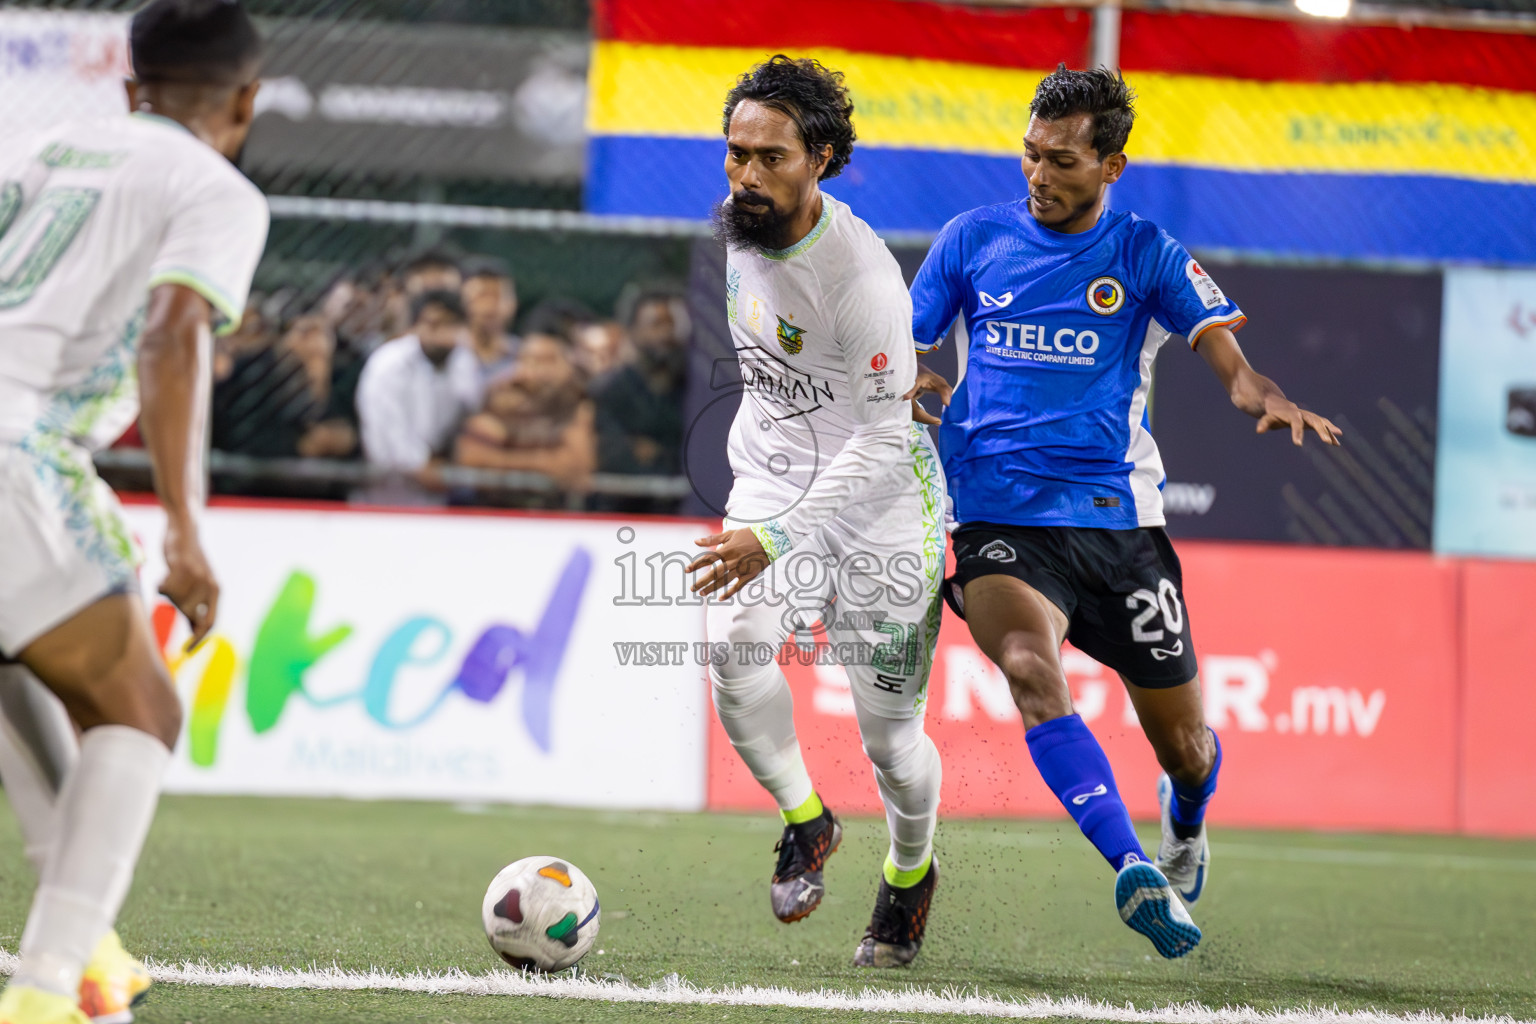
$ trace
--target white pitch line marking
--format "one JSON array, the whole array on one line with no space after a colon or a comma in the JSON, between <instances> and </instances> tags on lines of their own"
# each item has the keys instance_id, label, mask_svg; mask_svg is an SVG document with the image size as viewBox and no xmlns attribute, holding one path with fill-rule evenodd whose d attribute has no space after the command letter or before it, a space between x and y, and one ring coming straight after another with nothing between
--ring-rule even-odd
<instances>
[{"instance_id":1,"label":"white pitch line marking","mask_svg":"<svg viewBox=\"0 0 1536 1024\"><path fill-rule=\"evenodd\" d=\"M882 1013L949 1014L1010 1019L1058 1019L1113 1022L1117 1024L1536 1024L1508 1016L1448 1016L1428 1011L1404 1014L1311 1007L1266 1011L1245 1007L1214 1009L1194 1002L1142 1010L1129 1003L1119 1006L1082 997L1010 999L952 989L939 992L913 987L896 990L864 989L856 993L831 990L804 991L777 987L733 986L717 989L696 987L674 975L647 987L623 980L604 980L563 975L533 976L501 970L475 975L463 971L398 973L373 970L358 973L334 967L307 970L184 963L178 965L149 962L150 973L157 981L172 984L235 988L348 991L374 990L432 994L542 997L639 1004L753 1006ZM19 957L0 950L0 973L13 974L19 965Z\"/></svg>"}]
</instances>

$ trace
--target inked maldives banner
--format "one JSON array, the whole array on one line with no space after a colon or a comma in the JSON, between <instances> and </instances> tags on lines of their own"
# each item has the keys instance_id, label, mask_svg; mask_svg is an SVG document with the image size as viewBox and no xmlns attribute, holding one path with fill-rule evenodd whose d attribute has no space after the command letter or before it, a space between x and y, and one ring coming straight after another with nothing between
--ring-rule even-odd
<instances>
[{"instance_id":1,"label":"inked maldives banner","mask_svg":"<svg viewBox=\"0 0 1536 1024\"><path fill-rule=\"evenodd\" d=\"M640 553L691 550L697 525L529 517L214 507L205 515L204 539L223 586L216 632L194 655L181 654L187 627L161 598L153 621L186 709L185 733L166 781L171 791L432 798L587 806L698 809L703 801L705 699L694 672L657 671L621 664L614 640L696 643L704 640L700 607L639 601L628 565ZM163 518L155 507L129 506L129 520L150 558L142 576L149 591L164 577L159 557Z\"/></svg>"},{"instance_id":2,"label":"inked maldives banner","mask_svg":"<svg viewBox=\"0 0 1536 1024\"><path fill-rule=\"evenodd\" d=\"M1139 96L1128 171L1113 193L1112 205L1148 216L1192 247L1317 256L1536 263L1536 85L1536 36L1143 11L1123 14L1121 65ZM596 0L594 53L589 76L587 208L595 212L702 218L725 192L721 109L734 77L775 52L816 57L847 75L859 138L852 165L826 187L878 230L934 231L964 209L1022 198L1025 189L1018 165L1031 95L1041 77L1060 62L1079 69L1088 61L1090 14L1067 8L1026 9L883 0L782 0L766 20L756 8L698 0Z\"/></svg>"}]
</instances>

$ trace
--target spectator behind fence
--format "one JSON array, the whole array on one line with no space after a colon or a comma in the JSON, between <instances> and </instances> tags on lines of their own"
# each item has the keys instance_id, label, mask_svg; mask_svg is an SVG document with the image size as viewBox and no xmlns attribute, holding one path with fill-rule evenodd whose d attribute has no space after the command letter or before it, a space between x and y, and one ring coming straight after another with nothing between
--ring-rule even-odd
<instances>
[{"instance_id":1,"label":"spectator behind fence","mask_svg":"<svg viewBox=\"0 0 1536 1024\"><path fill-rule=\"evenodd\" d=\"M357 405L365 457L370 464L413 475L419 483L432 484L432 461L443 456L466 417L479 407L483 392L477 361L469 347L467 317L457 290L429 290L416 295L411 304L412 333L383 344L366 362L357 391Z\"/></svg>"},{"instance_id":2,"label":"spectator behind fence","mask_svg":"<svg viewBox=\"0 0 1536 1024\"><path fill-rule=\"evenodd\" d=\"M591 380L596 380L632 357L623 326L615 321L608 320L579 325L575 330L573 338L575 360Z\"/></svg>"},{"instance_id":3,"label":"spectator behind fence","mask_svg":"<svg viewBox=\"0 0 1536 1024\"><path fill-rule=\"evenodd\" d=\"M433 249L423 252L409 260L401 267L399 274L401 289L409 300L429 291L449 291L458 292L463 283L463 275L458 261L445 251Z\"/></svg>"},{"instance_id":4,"label":"spectator behind fence","mask_svg":"<svg viewBox=\"0 0 1536 1024\"><path fill-rule=\"evenodd\" d=\"M462 273L456 259L443 250L430 249L405 261L394 274L383 274L380 279L380 290L382 302L380 318L385 338L393 338L412 328L411 301L427 291L446 291L459 292L463 282Z\"/></svg>"},{"instance_id":5,"label":"spectator behind fence","mask_svg":"<svg viewBox=\"0 0 1536 1024\"><path fill-rule=\"evenodd\" d=\"M592 403L587 399L584 374L576 363L569 342L556 335L541 333L524 336L513 370L491 382L484 411L468 419L455 447L455 460L463 465L482 468L539 472L548 475L569 490L584 490L596 465L596 439Z\"/></svg>"},{"instance_id":6,"label":"spectator behind fence","mask_svg":"<svg viewBox=\"0 0 1536 1024\"><path fill-rule=\"evenodd\" d=\"M406 314L391 321L390 305L398 305L396 284L388 273L375 266L360 272L345 272L334 281L324 295L319 310L331 324L336 335L339 349L365 358L386 341L408 331L408 303Z\"/></svg>"},{"instance_id":7,"label":"spectator behind fence","mask_svg":"<svg viewBox=\"0 0 1536 1024\"><path fill-rule=\"evenodd\" d=\"M349 394L336 386L335 339L325 318L308 314L292 321L277 344L261 345L234 357L227 374L214 385L211 429L213 447L229 452L260 457L348 457L358 444Z\"/></svg>"},{"instance_id":8,"label":"spectator behind fence","mask_svg":"<svg viewBox=\"0 0 1536 1024\"><path fill-rule=\"evenodd\" d=\"M263 307L266 297L253 291L249 296L239 326L234 332L215 338L213 353L213 376L216 381L229 377L235 363L242 357L272 344L272 325L264 314Z\"/></svg>"},{"instance_id":9,"label":"spectator behind fence","mask_svg":"<svg viewBox=\"0 0 1536 1024\"><path fill-rule=\"evenodd\" d=\"M472 348L480 364L483 379L488 382L493 378L510 369L515 361L518 339L509 332L518 307L515 281L503 265L489 258L482 258L467 264L461 293L468 318Z\"/></svg>"},{"instance_id":10,"label":"spectator behind fence","mask_svg":"<svg viewBox=\"0 0 1536 1024\"><path fill-rule=\"evenodd\" d=\"M527 334L542 333L558 336L569 343L576 366L586 374L589 382L606 372L624 358L626 342L621 324L603 320L582 303L568 298L553 297L541 301L526 317Z\"/></svg>"},{"instance_id":11,"label":"spectator behind fence","mask_svg":"<svg viewBox=\"0 0 1536 1024\"><path fill-rule=\"evenodd\" d=\"M616 367L592 388L596 407L600 468L606 472L637 474L676 475L680 470L683 423L682 413L691 324L685 300L671 293L650 292L639 295L627 320L634 358Z\"/></svg>"}]
</instances>

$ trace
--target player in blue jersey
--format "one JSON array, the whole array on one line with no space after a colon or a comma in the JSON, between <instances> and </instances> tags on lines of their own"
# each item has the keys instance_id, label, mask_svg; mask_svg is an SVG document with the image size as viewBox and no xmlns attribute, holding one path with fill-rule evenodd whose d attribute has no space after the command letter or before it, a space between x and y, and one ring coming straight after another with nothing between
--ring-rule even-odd
<instances>
[{"instance_id":1,"label":"player in blue jersey","mask_svg":"<svg viewBox=\"0 0 1536 1024\"><path fill-rule=\"evenodd\" d=\"M1070 71L1063 65L1042 81L1033 99L1022 159L1028 199L962 213L942 229L913 284L914 338L920 352L935 348L958 315L968 338L957 387L924 370L911 394L937 391L947 404L940 427L940 451L954 505L956 573L945 584L945 598L967 622L976 643L1004 672L1022 717L1030 753L1043 778L1116 873L1116 902L1123 920L1171 959L1193 950L1202 935L1184 907L1201 896L1210 859L1203 812L1216 787L1222 748L1206 724L1179 563L1163 527L1161 460L1148 428L1146 408L1154 355L1169 336L1179 335L1207 361L1237 407L1257 419L1258 433L1287 428L1298 446L1308 430L1336 445L1341 432L1326 419L1301 409L1247 363L1233 334L1246 318L1179 243L1148 220L1105 208L1105 191L1124 171L1135 96L1120 75L1106 70ZM1155 864L1147 862L1102 749L1073 708L1058 652L1065 640L1119 673L1164 773L1159 783L1163 836Z\"/></svg>"}]
</instances>

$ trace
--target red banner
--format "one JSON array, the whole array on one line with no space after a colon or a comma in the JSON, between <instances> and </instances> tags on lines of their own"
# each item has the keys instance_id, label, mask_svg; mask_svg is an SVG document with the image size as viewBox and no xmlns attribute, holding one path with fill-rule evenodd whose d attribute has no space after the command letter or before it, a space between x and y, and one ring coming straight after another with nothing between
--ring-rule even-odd
<instances>
[{"instance_id":1,"label":"red banner","mask_svg":"<svg viewBox=\"0 0 1536 1024\"><path fill-rule=\"evenodd\" d=\"M704 0L597 0L593 8L594 33L598 39L680 46L762 46L765 53L820 47L1012 68L1051 69L1061 60L1076 69L1089 60L1091 15L1070 7L1024 7L888 0L779 0L767 24L758 9ZM1186 11L1127 10L1123 16L1119 65L1127 71L1150 71L1262 81L1444 83L1530 92L1536 39L1520 33L1342 23L1295 15L1253 17Z\"/></svg>"},{"instance_id":2,"label":"red banner","mask_svg":"<svg viewBox=\"0 0 1536 1024\"><path fill-rule=\"evenodd\" d=\"M1463 768L1461 784L1464 830L1474 833L1513 836L1536 835L1536 747L1531 738L1533 712L1536 708L1536 674L1531 667L1532 617L1536 609L1536 564L1519 562L1468 562L1464 564L1462 609L1464 685L1461 744Z\"/></svg>"},{"instance_id":3,"label":"red banner","mask_svg":"<svg viewBox=\"0 0 1536 1024\"><path fill-rule=\"evenodd\" d=\"M1221 735L1226 759L1212 815L1231 825L1447 832L1457 827L1457 564L1425 555L1192 543L1179 546L1209 721ZM947 614L930 684L927 726L944 759L943 813L958 815L1061 815L1063 810L1035 772L1005 680L974 646L963 622ZM796 700L797 725L812 778L827 804L842 812L872 813L881 805L861 749L846 675L836 666L801 665L792 646L786 671ZM1157 765L1115 674L1068 647L1063 661L1076 707L1106 748L1133 816L1154 818ZM709 805L715 808L771 809L771 802L741 764L716 720L711 719ZM1536 830L1530 809L1521 808L1527 832Z\"/></svg>"}]
</instances>

